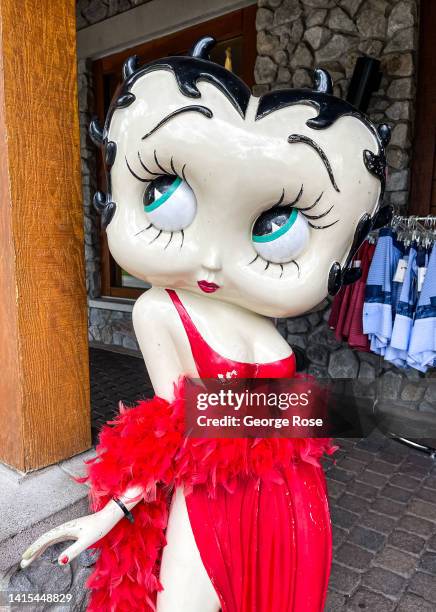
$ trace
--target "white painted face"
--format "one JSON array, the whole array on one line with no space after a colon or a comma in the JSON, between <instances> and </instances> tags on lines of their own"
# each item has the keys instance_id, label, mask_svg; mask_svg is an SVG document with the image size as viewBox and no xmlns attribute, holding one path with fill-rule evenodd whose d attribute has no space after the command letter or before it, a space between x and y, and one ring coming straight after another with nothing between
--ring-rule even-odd
<instances>
[{"instance_id":1,"label":"white painted face","mask_svg":"<svg viewBox=\"0 0 436 612\"><path fill-rule=\"evenodd\" d=\"M382 185L364 166L363 150L379 153L379 145L375 136L362 121L352 116L342 116L326 129L312 129L305 123L318 114L315 108L306 104L287 106L255 121L258 98L251 97L244 119L217 86L200 81L197 85L202 97L195 99L183 96L171 71L155 70L138 78L130 89L136 99L129 107L116 109L109 123L108 140L116 142L117 152L111 172L112 199L116 204L116 212L107 229L110 251L119 265L131 274L156 286L187 290L238 305L264 315L281 317L299 315L313 308L327 296L329 271L334 261L344 265L358 222L365 213L374 214ZM170 114L193 104L209 110L179 112L159 125Z\"/></svg>"}]
</instances>

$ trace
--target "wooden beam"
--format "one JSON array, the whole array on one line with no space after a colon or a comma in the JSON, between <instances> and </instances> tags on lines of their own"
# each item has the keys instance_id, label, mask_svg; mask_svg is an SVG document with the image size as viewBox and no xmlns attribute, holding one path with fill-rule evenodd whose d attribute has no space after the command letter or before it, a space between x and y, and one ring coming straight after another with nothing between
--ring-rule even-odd
<instances>
[{"instance_id":1,"label":"wooden beam","mask_svg":"<svg viewBox=\"0 0 436 612\"><path fill-rule=\"evenodd\" d=\"M49 0L1 0L0 5L0 332L1 373L0 378L0 460L22 471L30 471L69 457L90 447L89 376L87 337L87 314L83 250L83 219L80 170L80 154L77 98L75 0L56 2Z\"/></svg>"}]
</instances>

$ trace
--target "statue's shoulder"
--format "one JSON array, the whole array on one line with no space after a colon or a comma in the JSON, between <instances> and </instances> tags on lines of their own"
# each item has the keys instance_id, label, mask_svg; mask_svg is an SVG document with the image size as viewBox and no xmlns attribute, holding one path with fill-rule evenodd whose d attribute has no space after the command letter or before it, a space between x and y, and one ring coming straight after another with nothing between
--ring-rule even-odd
<instances>
[{"instance_id":1,"label":"statue's shoulder","mask_svg":"<svg viewBox=\"0 0 436 612\"><path fill-rule=\"evenodd\" d=\"M178 315L169 295L166 290L158 287L153 287L143 293L134 305L132 316L133 326L141 351L148 368L154 371L162 362L166 362L177 350L175 341L180 335Z\"/></svg>"},{"instance_id":2,"label":"statue's shoulder","mask_svg":"<svg viewBox=\"0 0 436 612\"><path fill-rule=\"evenodd\" d=\"M147 321L152 324L154 322L160 321L163 317L167 317L170 312L174 310L170 297L165 289L157 287L152 287L143 293L137 300L134 305L132 314L134 323L136 320Z\"/></svg>"}]
</instances>

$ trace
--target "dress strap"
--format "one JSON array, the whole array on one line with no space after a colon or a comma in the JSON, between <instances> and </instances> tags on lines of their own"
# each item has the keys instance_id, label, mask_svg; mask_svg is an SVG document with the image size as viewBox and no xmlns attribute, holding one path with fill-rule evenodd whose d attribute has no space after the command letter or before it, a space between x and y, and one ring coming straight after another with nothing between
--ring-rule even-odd
<instances>
[{"instance_id":1,"label":"dress strap","mask_svg":"<svg viewBox=\"0 0 436 612\"><path fill-rule=\"evenodd\" d=\"M202 363L198 363L198 356L205 357L211 352L211 348L202 337L192 320L176 291L167 288L166 290L178 313L188 338L193 356L198 367Z\"/></svg>"}]
</instances>

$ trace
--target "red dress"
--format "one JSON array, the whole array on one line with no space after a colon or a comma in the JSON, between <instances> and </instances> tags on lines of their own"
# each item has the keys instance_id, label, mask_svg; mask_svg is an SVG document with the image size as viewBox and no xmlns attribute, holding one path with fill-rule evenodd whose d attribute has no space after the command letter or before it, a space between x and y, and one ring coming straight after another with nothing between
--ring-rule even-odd
<instances>
[{"instance_id":1,"label":"red dress","mask_svg":"<svg viewBox=\"0 0 436 612\"><path fill-rule=\"evenodd\" d=\"M140 502L133 510L135 524L123 520L95 546L101 550L95 571L88 584L94 590L88 610L125 612L154 610L156 592L162 588L158 580L160 554L163 546L169 499L167 487L184 486L189 517L201 558L219 598L223 612L323 612L331 561L331 531L325 478L317 459L325 452L333 452L329 440L275 439L186 439L183 435L183 383L176 390L176 399L171 404L157 397L129 410L123 409L117 420L102 431L95 461L91 463L89 470L94 509L102 507L111 496L121 494L127 485L140 484L146 492L146 502ZM283 378L295 376L295 356L264 364L250 364L224 358L211 348L201 336L176 293L168 290L185 329L199 377Z\"/></svg>"}]
</instances>

